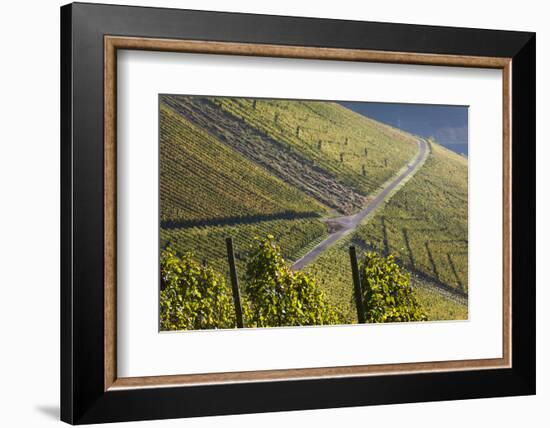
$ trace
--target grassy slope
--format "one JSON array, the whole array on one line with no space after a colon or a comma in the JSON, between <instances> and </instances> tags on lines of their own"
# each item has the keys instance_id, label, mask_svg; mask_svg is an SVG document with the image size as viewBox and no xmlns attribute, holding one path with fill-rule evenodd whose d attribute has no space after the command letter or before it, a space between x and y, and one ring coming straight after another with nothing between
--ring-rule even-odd
<instances>
[{"instance_id":1,"label":"grassy slope","mask_svg":"<svg viewBox=\"0 0 550 428\"><path fill-rule=\"evenodd\" d=\"M181 117L166 105L161 104L160 135L160 198L161 220L210 221L229 217L266 216L288 213L294 214L298 217L305 213L322 213L326 210L314 200L269 174L264 170Z\"/></svg>"},{"instance_id":2,"label":"grassy slope","mask_svg":"<svg viewBox=\"0 0 550 428\"><path fill-rule=\"evenodd\" d=\"M273 138L286 144L302 156L336 177L337 181L365 196L373 192L408 162L416 154L417 147L412 136L358 114L336 103L330 102L274 100L255 100L239 98L220 98L214 99L225 111L242 120Z\"/></svg>"},{"instance_id":3,"label":"grassy slope","mask_svg":"<svg viewBox=\"0 0 550 428\"><path fill-rule=\"evenodd\" d=\"M433 143L433 153L416 175L392 198L384 208L379 210L353 234L337 243L306 268L320 278L327 294L334 303L343 307L351 320L355 320L355 311L352 301L352 285L349 270L348 245L353 244L361 248L373 248L383 253L387 250L397 256L400 264L414 274L420 300L427 311L430 319L467 319L468 315L465 299L467 290L467 160ZM403 229L407 229L408 247L404 237ZM440 292L438 288L448 289L447 293ZM460 295L455 299L448 297L456 294Z\"/></svg>"}]
</instances>

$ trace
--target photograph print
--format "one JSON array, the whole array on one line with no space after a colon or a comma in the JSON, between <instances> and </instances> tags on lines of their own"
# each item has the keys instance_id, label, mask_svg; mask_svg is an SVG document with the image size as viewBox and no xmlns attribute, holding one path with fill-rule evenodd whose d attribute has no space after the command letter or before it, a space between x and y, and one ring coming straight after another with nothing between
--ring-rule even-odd
<instances>
[{"instance_id":1,"label":"photograph print","mask_svg":"<svg viewBox=\"0 0 550 428\"><path fill-rule=\"evenodd\" d=\"M468 106L462 106L159 94L159 196L160 200L159 249L159 329L165 331L314 326L347 324L468 320Z\"/></svg>"}]
</instances>

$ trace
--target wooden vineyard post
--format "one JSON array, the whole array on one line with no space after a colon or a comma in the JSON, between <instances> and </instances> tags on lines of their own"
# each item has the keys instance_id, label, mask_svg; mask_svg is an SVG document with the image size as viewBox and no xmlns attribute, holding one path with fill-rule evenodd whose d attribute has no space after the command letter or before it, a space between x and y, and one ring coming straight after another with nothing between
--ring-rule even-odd
<instances>
[{"instance_id":1,"label":"wooden vineyard post","mask_svg":"<svg viewBox=\"0 0 550 428\"><path fill-rule=\"evenodd\" d=\"M232 287L233 297L235 307L237 327L240 328L244 328L243 314L242 310L239 287L238 283L238 279L235 260L234 254L233 241L231 237L227 237L226 240L227 249L231 283Z\"/></svg>"},{"instance_id":2,"label":"wooden vineyard post","mask_svg":"<svg viewBox=\"0 0 550 428\"><path fill-rule=\"evenodd\" d=\"M350 246L349 249L350 257L354 287L354 294L356 305L358 320L359 323L365 323L366 319L362 299L362 293L360 281L359 269L357 259L356 250L354 246Z\"/></svg>"}]
</instances>

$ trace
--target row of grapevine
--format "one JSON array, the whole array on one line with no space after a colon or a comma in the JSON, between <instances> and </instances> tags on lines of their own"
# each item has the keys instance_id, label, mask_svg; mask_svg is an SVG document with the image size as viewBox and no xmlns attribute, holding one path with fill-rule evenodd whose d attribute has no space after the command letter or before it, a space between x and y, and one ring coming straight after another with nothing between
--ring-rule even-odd
<instances>
[{"instance_id":1,"label":"row of grapevine","mask_svg":"<svg viewBox=\"0 0 550 428\"><path fill-rule=\"evenodd\" d=\"M161 249L169 246L180 254L191 252L199 260L205 260L214 267L221 272L228 272L224 240L226 236L233 236L238 250L236 255L238 267L241 268L247 253L254 241L255 237L270 234L279 242L284 250L282 254L286 260L293 261L298 257L301 250L311 242L324 238L327 234L325 225L317 219L301 219L297 220L282 220L264 221L251 224L239 224L223 226L193 227L185 228L161 229L160 234Z\"/></svg>"},{"instance_id":2,"label":"row of grapevine","mask_svg":"<svg viewBox=\"0 0 550 428\"><path fill-rule=\"evenodd\" d=\"M201 221L227 217L272 215L276 213L284 213L295 212L299 218L300 213L322 213L326 210L314 200L269 174L259 166L255 165L186 120L165 105L161 104L160 137L160 191L161 217L162 221L173 220Z\"/></svg>"},{"instance_id":3,"label":"row of grapevine","mask_svg":"<svg viewBox=\"0 0 550 428\"><path fill-rule=\"evenodd\" d=\"M364 242L373 244L395 254L411 270L424 275L430 279L464 294L468 294L468 189L467 160L460 156L436 144L432 144L433 153L421 170L405 185L404 190L396 194L388 204L367 224L360 227L355 235Z\"/></svg>"},{"instance_id":4,"label":"row of grapevine","mask_svg":"<svg viewBox=\"0 0 550 428\"><path fill-rule=\"evenodd\" d=\"M188 252L180 256L170 248L163 250L161 255L160 324L162 330L188 330L245 327L269 327L341 324L358 321L345 319L341 308L330 303L315 276L305 272L291 270L273 236L268 235L264 238L257 239L246 262L241 290L234 276L232 280L233 292L224 277L209 265L199 263ZM415 290L410 287L409 276L402 272L391 256L385 258L371 252L363 255L360 273L356 275L355 285L358 316L359 322L388 322L423 321L427 318L416 298ZM228 257L232 260L233 246L229 239ZM357 261L353 259L356 273L358 269ZM347 294L351 294L351 286Z\"/></svg>"},{"instance_id":5,"label":"row of grapevine","mask_svg":"<svg viewBox=\"0 0 550 428\"><path fill-rule=\"evenodd\" d=\"M371 193L400 169L414 154L416 150L415 139L409 135L355 113L335 103L310 101L256 100L237 98L213 98L225 111L267 134L276 140L284 143L338 178L341 183L365 195Z\"/></svg>"}]
</instances>

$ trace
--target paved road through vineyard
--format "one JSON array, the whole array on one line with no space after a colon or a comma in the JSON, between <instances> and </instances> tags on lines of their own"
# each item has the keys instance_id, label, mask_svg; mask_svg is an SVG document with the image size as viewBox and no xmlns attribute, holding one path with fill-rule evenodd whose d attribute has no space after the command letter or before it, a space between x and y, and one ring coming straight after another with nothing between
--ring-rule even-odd
<instances>
[{"instance_id":1,"label":"paved road through vineyard","mask_svg":"<svg viewBox=\"0 0 550 428\"><path fill-rule=\"evenodd\" d=\"M377 196L364 208L355 214L348 216L333 218L327 220L333 231L329 236L292 265L292 269L299 270L303 268L314 260L331 245L354 230L360 225L364 218L379 207L382 203L391 198L390 192L397 186L410 176L414 175L417 170L417 166L427 158L429 152L426 141L422 139L417 140L419 148L417 153L411 162L410 161L405 171L393 180L389 182Z\"/></svg>"}]
</instances>

